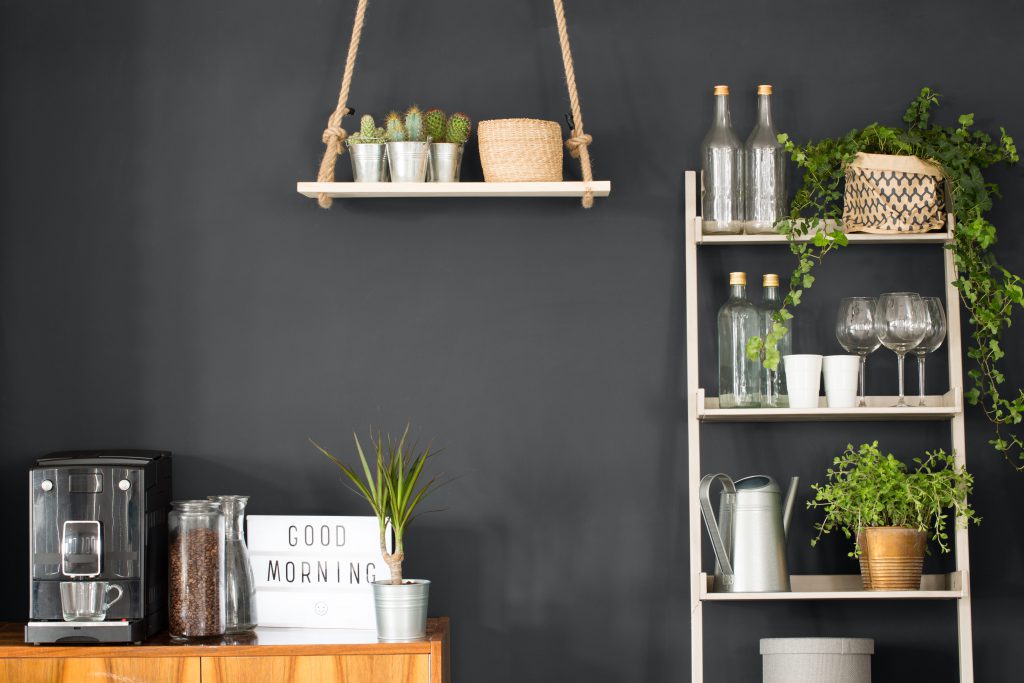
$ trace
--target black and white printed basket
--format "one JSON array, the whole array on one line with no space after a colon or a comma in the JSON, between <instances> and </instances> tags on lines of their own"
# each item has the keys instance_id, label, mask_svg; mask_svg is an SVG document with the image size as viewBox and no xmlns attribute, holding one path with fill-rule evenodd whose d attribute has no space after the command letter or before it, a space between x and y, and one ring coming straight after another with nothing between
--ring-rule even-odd
<instances>
[{"instance_id":1,"label":"black and white printed basket","mask_svg":"<svg viewBox=\"0 0 1024 683\"><path fill-rule=\"evenodd\" d=\"M938 167L917 157L860 153L845 171L844 230L848 233L858 232L879 233L920 233L943 229L946 222L947 190L943 174Z\"/></svg>"}]
</instances>

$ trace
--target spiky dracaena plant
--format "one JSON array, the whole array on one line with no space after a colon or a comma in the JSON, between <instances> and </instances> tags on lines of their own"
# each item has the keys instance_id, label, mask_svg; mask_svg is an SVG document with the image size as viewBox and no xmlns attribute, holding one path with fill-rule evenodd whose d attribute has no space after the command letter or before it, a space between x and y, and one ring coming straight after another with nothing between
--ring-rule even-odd
<instances>
[{"instance_id":1,"label":"spiky dracaena plant","mask_svg":"<svg viewBox=\"0 0 1024 683\"><path fill-rule=\"evenodd\" d=\"M388 142L401 142L407 140L407 132L404 124L399 114L392 112L387 115L385 135Z\"/></svg>"},{"instance_id":2,"label":"spiky dracaena plant","mask_svg":"<svg viewBox=\"0 0 1024 683\"><path fill-rule=\"evenodd\" d=\"M423 116L421 111L416 105L412 105L405 113L405 125L408 141L418 142L422 142L426 140L423 125Z\"/></svg>"},{"instance_id":3,"label":"spiky dracaena plant","mask_svg":"<svg viewBox=\"0 0 1024 683\"><path fill-rule=\"evenodd\" d=\"M339 467L352 485L352 490L368 502L378 520L380 549L391 575L391 583L398 584L402 582L402 564L404 560L404 539L406 531L418 514L416 510L439 480L435 475L420 485L420 478L426 461L436 453L429 444L422 451L414 444L408 445L409 424L400 438L396 443L390 436L384 437L378 432L375 439L371 434L371 443L374 448L375 461L373 470L356 435L355 442L363 473L362 477L310 438L312 444ZM389 521L393 530L395 543L393 551L389 551L387 540L387 528Z\"/></svg>"},{"instance_id":4,"label":"spiky dracaena plant","mask_svg":"<svg viewBox=\"0 0 1024 683\"><path fill-rule=\"evenodd\" d=\"M462 144L468 140L471 132L471 120L467 115L461 112L457 112L452 115L447 122L445 138L448 142Z\"/></svg>"},{"instance_id":5,"label":"spiky dracaena plant","mask_svg":"<svg viewBox=\"0 0 1024 683\"><path fill-rule=\"evenodd\" d=\"M423 116L424 129L427 137L433 142L438 143L446 142L445 135L447 117L444 111L436 108L433 108L426 111Z\"/></svg>"}]
</instances>

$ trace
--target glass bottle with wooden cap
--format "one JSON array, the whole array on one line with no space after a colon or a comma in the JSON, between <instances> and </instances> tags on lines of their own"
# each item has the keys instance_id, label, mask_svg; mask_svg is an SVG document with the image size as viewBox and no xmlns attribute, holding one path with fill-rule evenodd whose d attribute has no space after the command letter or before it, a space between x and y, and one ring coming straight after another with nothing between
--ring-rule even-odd
<instances>
[{"instance_id":1,"label":"glass bottle with wooden cap","mask_svg":"<svg viewBox=\"0 0 1024 683\"><path fill-rule=\"evenodd\" d=\"M703 234L740 234L743 229L743 182L742 145L732 126L729 105L729 88L725 85L716 85L714 89L715 105L714 122L704 139L702 146L702 208Z\"/></svg>"},{"instance_id":2,"label":"glass bottle with wooden cap","mask_svg":"<svg viewBox=\"0 0 1024 683\"><path fill-rule=\"evenodd\" d=\"M731 272L729 276L730 294L728 301L721 307L718 317L719 399L721 408L756 408L760 406L761 364L758 360L750 360L746 353L747 342L753 337L760 334L762 317L758 308L748 300L746 292L746 272Z\"/></svg>"},{"instance_id":3,"label":"glass bottle with wooden cap","mask_svg":"<svg viewBox=\"0 0 1024 683\"><path fill-rule=\"evenodd\" d=\"M783 408L789 406L788 396L782 360L775 371L762 367L761 407L769 408ZM764 274L762 284L761 333L763 340L772 329L775 323L774 314L783 306L779 289L780 281L778 274ZM792 353L792 344L791 319L783 323L787 331L777 344L780 358Z\"/></svg>"},{"instance_id":4,"label":"glass bottle with wooden cap","mask_svg":"<svg viewBox=\"0 0 1024 683\"><path fill-rule=\"evenodd\" d=\"M773 90L771 85L759 85L757 89L757 122L744 147L745 211L745 231L749 234L775 233L777 224L786 214L786 179L785 150L778 141L772 118L771 99Z\"/></svg>"}]
</instances>

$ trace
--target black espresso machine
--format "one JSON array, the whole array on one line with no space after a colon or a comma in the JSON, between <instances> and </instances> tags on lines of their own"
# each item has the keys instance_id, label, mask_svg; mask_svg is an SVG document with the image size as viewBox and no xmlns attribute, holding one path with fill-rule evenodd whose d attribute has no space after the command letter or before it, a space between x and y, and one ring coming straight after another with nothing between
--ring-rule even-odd
<instances>
[{"instance_id":1,"label":"black espresso machine","mask_svg":"<svg viewBox=\"0 0 1024 683\"><path fill-rule=\"evenodd\" d=\"M134 450L60 451L37 459L30 473L30 620L24 629L27 643L138 643L167 627L167 519L171 497L171 452ZM68 614L68 610L94 610L86 613Z\"/></svg>"}]
</instances>

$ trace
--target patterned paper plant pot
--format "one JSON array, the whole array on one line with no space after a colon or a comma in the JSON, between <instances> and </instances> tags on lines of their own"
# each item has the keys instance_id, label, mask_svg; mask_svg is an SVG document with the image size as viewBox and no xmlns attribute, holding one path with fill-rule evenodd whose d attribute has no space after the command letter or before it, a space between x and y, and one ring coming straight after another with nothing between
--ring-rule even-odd
<instances>
[{"instance_id":1,"label":"patterned paper plant pot","mask_svg":"<svg viewBox=\"0 0 1024 683\"><path fill-rule=\"evenodd\" d=\"M947 190L944 177L939 167L913 156L902 156L859 153L856 158L847 168L845 173L844 224L846 232L891 233L919 233L943 229L946 222Z\"/></svg>"}]
</instances>

